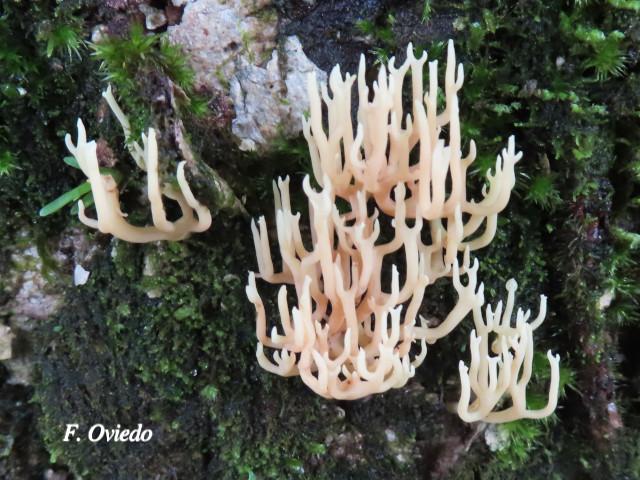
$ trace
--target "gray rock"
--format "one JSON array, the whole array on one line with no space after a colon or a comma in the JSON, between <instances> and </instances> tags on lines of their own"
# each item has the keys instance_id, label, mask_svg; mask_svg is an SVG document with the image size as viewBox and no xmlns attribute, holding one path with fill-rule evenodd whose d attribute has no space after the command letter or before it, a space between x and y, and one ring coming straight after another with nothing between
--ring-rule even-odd
<instances>
[{"instance_id":1,"label":"gray rock","mask_svg":"<svg viewBox=\"0 0 640 480\"><path fill-rule=\"evenodd\" d=\"M0 360L9 360L12 356L12 341L15 336L12 332L10 327L5 325L0 325Z\"/></svg>"},{"instance_id":2,"label":"gray rock","mask_svg":"<svg viewBox=\"0 0 640 480\"><path fill-rule=\"evenodd\" d=\"M16 293L9 305L12 326L24 330L33 330L36 321L45 319L55 311L60 301L60 296L56 293L51 293L47 280L44 273L44 268L36 247L28 246L26 249L14 251L11 258L14 269L10 284Z\"/></svg>"},{"instance_id":3,"label":"gray rock","mask_svg":"<svg viewBox=\"0 0 640 480\"><path fill-rule=\"evenodd\" d=\"M3 362L10 373L10 375L6 382L11 385L22 385L26 386L31 385L33 377L34 363L35 359L32 355L12 358Z\"/></svg>"},{"instance_id":4,"label":"gray rock","mask_svg":"<svg viewBox=\"0 0 640 480\"><path fill-rule=\"evenodd\" d=\"M279 50L274 50L268 63L263 67L250 64L241 59L241 65L231 82L231 96L235 106L236 116L232 124L232 131L241 141L240 146L241 150L255 150L267 145L280 135L293 136L300 132L303 113L308 107L306 88L307 74L316 70L319 81L326 81L326 74L320 70L307 58L297 37L291 36L286 39L280 58Z\"/></svg>"},{"instance_id":5,"label":"gray rock","mask_svg":"<svg viewBox=\"0 0 640 480\"><path fill-rule=\"evenodd\" d=\"M85 269L80 264L76 264L73 273L73 277L74 285L77 286L86 284L91 273Z\"/></svg>"},{"instance_id":6,"label":"gray rock","mask_svg":"<svg viewBox=\"0 0 640 480\"><path fill-rule=\"evenodd\" d=\"M486 444L489 448L491 452L494 452L502 450L508 446L510 442L508 432L503 428L499 425L489 424L484 431L484 439Z\"/></svg>"},{"instance_id":7,"label":"gray rock","mask_svg":"<svg viewBox=\"0 0 640 480\"><path fill-rule=\"evenodd\" d=\"M145 25L148 30L155 30L162 27L167 24L167 19L165 14L162 10L158 9L146 4L140 4L138 7L141 13L145 14Z\"/></svg>"},{"instance_id":8,"label":"gray rock","mask_svg":"<svg viewBox=\"0 0 640 480\"><path fill-rule=\"evenodd\" d=\"M274 11L265 8L270 2L250 2L238 0L195 0L186 4L180 24L168 27L168 36L172 42L181 44L190 58L190 63L196 74L195 78L196 86L204 86L212 90L226 91L230 80L236 72L239 59L243 58L250 64L258 63L269 56L274 47L277 30L277 17Z\"/></svg>"},{"instance_id":9,"label":"gray rock","mask_svg":"<svg viewBox=\"0 0 640 480\"><path fill-rule=\"evenodd\" d=\"M0 312L8 318L8 326L0 326L0 358L11 373L8 383L26 385L30 384L34 358L30 349L12 350L12 341L15 336L23 346L31 343L30 338L37 324L47 321L57 310L62 302L63 288L72 284L75 275L71 275L75 266L87 265L98 248L88 240L84 231L77 228L70 228L64 232L52 256L57 265L55 271L47 271L36 247L18 242L11 253L11 269L4 288L11 298L5 305L0 306ZM31 238L32 233L25 231L20 234L26 240Z\"/></svg>"},{"instance_id":10,"label":"gray rock","mask_svg":"<svg viewBox=\"0 0 640 480\"><path fill-rule=\"evenodd\" d=\"M196 73L196 86L203 86L212 91L217 91L230 96L235 106L235 118L232 122L232 130L242 150L259 150L267 148L272 141L280 136L291 137L301 133L301 120L303 113L308 107L306 88L307 73L316 70L319 81L326 81L326 74L315 66L306 56L297 37L290 36L276 49L277 17L268 0L245 1L239 0L196 0L186 3L181 24L169 27L168 32L171 41L182 44Z\"/></svg>"}]
</instances>

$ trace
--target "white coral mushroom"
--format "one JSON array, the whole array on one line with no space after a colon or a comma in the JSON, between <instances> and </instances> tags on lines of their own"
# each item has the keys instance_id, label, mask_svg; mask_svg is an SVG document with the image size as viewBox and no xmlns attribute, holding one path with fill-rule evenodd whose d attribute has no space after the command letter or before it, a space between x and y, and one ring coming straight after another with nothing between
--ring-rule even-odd
<instances>
[{"instance_id":1,"label":"white coral mushroom","mask_svg":"<svg viewBox=\"0 0 640 480\"><path fill-rule=\"evenodd\" d=\"M559 356L548 351L547 355L551 369L548 400L547 404L544 408L533 410L527 408L526 392L532 373L534 349L533 332L544 320L546 313L546 296L541 296L539 316L532 322L528 322L531 312L517 309L515 326L511 326L511 321L517 285L514 279L507 281L508 299L503 313L503 302L499 302L494 312L487 304L485 316L483 320L480 306L474 309L474 320L476 329L472 331L470 341L471 360L469 369L462 360L459 366L461 385L461 396L457 408L459 416L466 422L482 421L490 423L502 423L524 418L536 419L543 418L551 414L557 406L559 386ZM506 396L510 397L512 405L501 410L496 410ZM490 344L491 333L497 338ZM470 398L473 392L475 399Z\"/></svg>"},{"instance_id":2,"label":"white coral mushroom","mask_svg":"<svg viewBox=\"0 0 640 480\"><path fill-rule=\"evenodd\" d=\"M158 172L158 152L155 129L151 128L142 137L143 147L136 142L128 143L128 148L137 165L147 172L147 194L151 207L153 226L133 226L125 219L126 214L121 211L118 188L111 174L101 174L98 163L95 141L87 141L86 131L82 122L79 118L77 124L78 135L76 145L72 141L70 133L65 136L66 145L90 183L97 216L94 220L85 214L85 207L82 201L78 202L79 218L85 225L129 242L143 243L161 240L180 240L186 238L191 232L203 232L211 226L211 215L209 209L198 202L193 195L185 178L184 161L179 163L176 174L179 190L167 183L161 187ZM121 125L125 136L130 136L129 122L116 102L109 87L103 94ZM167 219L162 198L163 195L177 202L182 212L181 217L173 223Z\"/></svg>"}]
</instances>

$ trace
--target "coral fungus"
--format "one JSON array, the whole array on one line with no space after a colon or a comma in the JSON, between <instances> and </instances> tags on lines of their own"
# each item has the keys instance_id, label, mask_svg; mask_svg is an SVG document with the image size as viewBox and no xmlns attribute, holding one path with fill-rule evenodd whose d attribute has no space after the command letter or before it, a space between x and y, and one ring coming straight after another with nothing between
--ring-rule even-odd
<instances>
[{"instance_id":1,"label":"coral fungus","mask_svg":"<svg viewBox=\"0 0 640 480\"><path fill-rule=\"evenodd\" d=\"M192 193L185 177L185 161L179 163L176 175L179 189L165 183L161 188L158 172L158 149L155 130L150 127L147 134L142 135L142 148L137 141L128 144L129 151L139 168L147 171L147 194L151 207L153 226L133 226L125 219L126 215L120 209L118 186L111 175L100 173L95 141L88 142L84 126L80 118L77 123L78 137L75 146L68 133L65 138L67 147L90 182L97 218L92 220L85 213L85 208L81 199L78 203L78 217L85 225L129 242L142 243L160 240L180 240L186 238L191 232L203 232L211 226L211 215L209 209L198 202ZM125 137L131 133L128 120L116 102L109 87L103 94L122 127ZM162 196L177 201L182 213L180 218L174 222L168 220L165 211Z\"/></svg>"},{"instance_id":2,"label":"coral fungus","mask_svg":"<svg viewBox=\"0 0 640 480\"><path fill-rule=\"evenodd\" d=\"M472 141L468 157L462 158L457 93L463 82L463 66L456 67L454 48L450 41L445 79L445 110L437 113L437 61L429 63L429 91L424 95L422 72L427 53L417 59L410 44L405 62L396 69L393 58L380 69L370 102L363 56L357 77L359 97L357 134L353 132L351 120L351 88L357 78L348 74L343 78L337 65L329 75L330 96L326 84L319 87L312 73L309 78L310 116L302 122L316 180L323 190L315 192L307 175L302 185L308 198L312 249L307 251L302 238L299 213L291 212L288 177L274 185L277 239L283 263L279 273L274 268L264 216L252 227L260 277L270 283L294 284L299 304L289 311L286 286L281 287L277 298L282 330L274 326L268 336L265 308L256 286L256 274L250 273L247 294L257 311L257 359L264 369L283 376L299 375L312 390L326 398L353 399L403 386L426 357L426 346L449 334L472 310L476 318L484 303L483 286L477 284L478 260L471 263L470 252L487 245L495 235L498 213L505 208L515 183L514 166L523 154L516 152L513 136L496 162L494 173L487 172L488 184L479 203L466 198L466 173L477 152ZM515 329L501 323L504 338L499 345L504 364L519 368L524 361L525 375L520 381L502 374L503 390L495 390L491 367L488 388L478 389L479 380L470 380L474 394L491 396L490 401L478 400L466 412L462 407L471 394L463 378L461 417L469 422L487 417L496 422L520 416L543 416L555 408L553 393L547 409L538 413L522 409L532 348L531 326L520 313ZM415 321L427 286L444 276L451 276L459 299L447 317L434 328ZM390 289L382 288L389 257L398 255L406 260L402 286L397 266L391 265ZM411 70L412 113L403 118L402 100L404 77ZM506 413L490 413L510 384L515 406ZM388 241L382 233L380 211L391 219L394 236ZM473 374L486 375L484 356L480 366L472 362ZM428 241L423 241L423 224L429 223ZM557 392L557 360L551 388ZM265 354L264 347L275 349L272 362ZM513 299L511 290L506 314L511 314ZM513 363L508 348L516 349ZM464 252L461 265L457 253ZM473 334L472 347L478 345ZM448 139L440 138L446 130Z\"/></svg>"},{"instance_id":3,"label":"coral fungus","mask_svg":"<svg viewBox=\"0 0 640 480\"><path fill-rule=\"evenodd\" d=\"M482 316L480 306L473 309L473 316L476 329L472 331L470 339L471 360L469 369L460 361L461 396L457 409L459 416L464 420L470 422L480 420L493 423L500 423L521 418L542 418L548 416L555 410L558 398L559 378L559 356L548 351L547 356L551 369L548 403L544 408L537 410L527 410L526 389L532 374L534 350L533 345L533 331L541 325L546 315L546 297L541 295L540 310L538 316L532 323L527 323L532 312L517 310L515 327L511 325L511 320L517 283L512 279L507 282L508 299L503 313L503 303L499 302L494 312L487 304L484 322ZM493 411L507 392L512 400L512 406L500 411ZM489 355L489 339L492 332L497 338L491 343L491 350L496 356ZM471 403L471 391L477 398Z\"/></svg>"},{"instance_id":4,"label":"coral fungus","mask_svg":"<svg viewBox=\"0 0 640 480\"><path fill-rule=\"evenodd\" d=\"M506 207L515 181L514 167L523 155L515 152L515 137L509 137L508 146L497 159L493 174L487 173L488 186L483 189L483 199L478 202L468 200L466 192L466 171L476 157L476 146L472 139L468 155L462 158L458 94L463 85L464 75L462 63L456 67L455 51L451 40L448 45L448 54L444 88L445 108L438 114L438 61L429 62L429 91L424 95L423 82L423 67L427 59L426 51L420 58L415 58L411 44L407 47L407 59L398 69L392 57L388 64L388 71L383 65L373 86L373 100L365 81L365 60L361 55L357 78L358 91L357 132L354 138L351 117L351 88L357 77L347 74L343 79L338 66L334 67L329 78L332 97L323 83L319 95L315 76L309 75L310 117L303 121L303 130L308 143L314 174L321 186L325 175L331 180L337 196L347 200L362 189L368 197L373 197L378 208L387 215L394 216L396 201L391 193L397 184L403 183L411 194L405 199L407 218L421 217L428 221L433 239L441 237L446 249L446 263L452 262L458 250L462 251L468 246L472 251L488 245L495 235L498 213ZM404 115L402 103L403 83L410 71L412 112ZM328 116L328 133L323 126L323 102ZM484 223L485 229L481 236L475 235ZM447 131L447 142L442 136Z\"/></svg>"},{"instance_id":5,"label":"coral fungus","mask_svg":"<svg viewBox=\"0 0 640 480\"><path fill-rule=\"evenodd\" d=\"M264 219L260 219L260 230L252 224L261 278L273 283L282 282L294 284L300 302L290 315L284 286L280 288L278 303L284 335L280 335L274 326L270 337L266 335L266 313L255 284L255 274L251 273L247 293L257 310L258 361L265 369L284 376L299 374L307 385L322 396L343 399L353 399L404 385L425 358L427 342L431 343L445 335L461 321L478 301L482 304L482 289L476 293L477 262L470 268L467 254L462 268L469 279L466 286L461 283L457 260L453 265L453 279L459 298L457 306L438 327L416 326L415 321L427 284L448 272L430 264L430 246L423 245L420 236L422 222L420 218L412 228L405 223L404 204L398 200L394 222L395 236L391 241L375 245L381 233L377 214L367 214L364 191L354 196L350 214L339 215L329 178L324 179L325 188L320 192L313 191L308 176L304 181L304 189L309 199L312 221L313 250L307 251L303 244L299 224L300 216L291 212L288 189L289 179L280 180L274 191L276 199L278 236L283 265L283 271L275 274ZM393 265L389 294L382 287L383 257L403 250L406 261L406 275L404 283L400 286L398 269ZM275 365L264 356L263 346L282 350L273 356ZM420 352L411 360L410 351L414 341L420 341ZM405 195L401 184L394 190L399 200ZM403 316L403 305L408 302Z\"/></svg>"}]
</instances>

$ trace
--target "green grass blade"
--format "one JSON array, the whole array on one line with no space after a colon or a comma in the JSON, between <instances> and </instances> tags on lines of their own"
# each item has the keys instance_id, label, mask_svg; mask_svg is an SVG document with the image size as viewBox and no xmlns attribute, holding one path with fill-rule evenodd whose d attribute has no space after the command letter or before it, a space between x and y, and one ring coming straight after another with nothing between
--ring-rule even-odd
<instances>
[{"instance_id":1,"label":"green grass blade","mask_svg":"<svg viewBox=\"0 0 640 480\"><path fill-rule=\"evenodd\" d=\"M81 198L82 201L85 208L87 208L93 205L94 203L92 192L89 192ZM76 202L72 207L70 213L73 215L77 215L79 210L78 206L78 202Z\"/></svg>"},{"instance_id":2,"label":"green grass blade","mask_svg":"<svg viewBox=\"0 0 640 480\"><path fill-rule=\"evenodd\" d=\"M80 167L75 157L71 156L68 156L63 158L63 161L68 165L75 168L80 169Z\"/></svg>"},{"instance_id":3,"label":"green grass blade","mask_svg":"<svg viewBox=\"0 0 640 480\"><path fill-rule=\"evenodd\" d=\"M56 212L68 204L77 200L92 190L89 182L85 180L85 182L71 190L66 192L62 195L40 209L39 216L44 217Z\"/></svg>"}]
</instances>

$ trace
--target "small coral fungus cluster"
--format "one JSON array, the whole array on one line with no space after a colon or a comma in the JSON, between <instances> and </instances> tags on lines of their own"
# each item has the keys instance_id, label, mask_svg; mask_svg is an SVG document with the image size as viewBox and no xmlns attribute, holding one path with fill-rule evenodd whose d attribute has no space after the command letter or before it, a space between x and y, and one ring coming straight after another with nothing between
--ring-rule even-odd
<instances>
[{"instance_id":1,"label":"small coral fungus cluster","mask_svg":"<svg viewBox=\"0 0 640 480\"><path fill-rule=\"evenodd\" d=\"M186 161L179 162L176 176L179 189L166 182L161 188L158 172L158 149L155 130L151 128L142 137L143 146L134 141L128 142L127 147L137 166L147 172L147 194L151 209L153 226L133 226L126 219L127 215L120 210L119 191L115 180L111 174L103 173L99 167L95 141L88 141L82 120L77 119L78 139L74 146L69 133L65 138L68 150L74 157L79 167L87 177L90 184L97 219L89 218L85 213L85 205L81 199L78 203L78 217L85 225L129 242L142 243L163 240L182 240L193 232L203 232L209 228L212 220L209 209L196 200L187 182L184 170ZM118 105L109 87L103 95L119 122L128 141L131 134L129 121ZM174 222L168 221L162 198L163 196L176 201L181 209L181 217Z\"/></svg>"},{"instance_id":2,"label":"small coral fungus cluster","mask_svg":"<svg viewBox=\"0 0 640 480\"><path fill-rule=\"evenodd\" d=\"M405 62L397 68L391 58L387 68L381 67L372 95L365 81L365 62L361 57L358 76L342 75L337 65L331 73L328 87L309 76L309 117L303 124L315 177L322 190L315 191L308 176L302 184L308 200L312 249L308 249L303 239L300 214L292 211L289 195L289 179L280 179L274 186L277 237L282 261L281 272L274 269L265 219L252 226L260 275L250 273L247 294L257 311L258 361L265 370L284 376L298 375L316 393L326 398L355 399L405 385L426 358L427 347L452 331L471 312L476 326L470 337L471 367L460 364L462 392L457 411L463 420L497 422L548 416L556 407L558 391L559 358L548 353L552 374L547 408L528 411L525 391L532 372L533 332L545 318L546 302L542 296L540 315L529 324L530 312L517 311L515 325L511 322L516 284L512 279L507 284L509 295L504 311L501 304L482 315L483 287L477 282L478 260L471 262L470 252L488 245L495 235L498 213L506 207L515 182L514 167L522 154L516 151L513 136L499 157L478 202L467 198L466 173L477 152L472 140L468 155L463 158L457 93L463 85L463 67L456 64L454 48L450 41L444 87L445 109L438 114L438 61L429 62L428 93L423 90L423 68L428 56L415 57L410 44ZM426 288L440 278L451 276L459 300L442 323L431 328L424 320L416 321ZM286 286L281 286L277 300L281 323L268 334L265 307L256 287L256 275L270 283L294 284L299 305L289 309ZM357 78L358 97L357 126L354 134L351 113L351 89ZM410 72L411 114L403 111L403 82ZM402 277L392 264L390 280L385 280L391 258L404 257L406 263ZM380 222L389 222L394 232L385 242ZM505 394L510 395L513 405L500 411ZM267 359L265 347L276 351Z\"/></svg>"}]
</instances>

